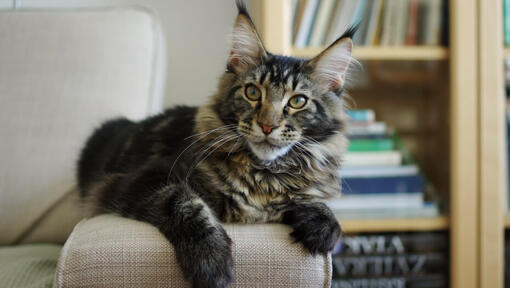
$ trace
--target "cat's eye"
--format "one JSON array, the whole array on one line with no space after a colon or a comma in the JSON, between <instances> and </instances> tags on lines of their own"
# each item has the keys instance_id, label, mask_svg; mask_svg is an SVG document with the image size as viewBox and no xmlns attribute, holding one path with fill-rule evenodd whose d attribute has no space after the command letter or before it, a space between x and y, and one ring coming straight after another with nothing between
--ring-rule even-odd
<instances>
[{"instance_id":1,"label":"cat's eye","mask_svg":"<svg viewBox=\"0 0 510 288\"><path fill-rule=\"evenodd\" d=\"M296 109L300 109L304 107L307 103L308 102L308 98L306 96L302 95L295 95L289 99L288 104L291 108Z\"/></svg>"},{"instance_id":2,"label":"cat's eye","mask_svg":"<svg viewBox=\"0 0 510 288\"><path fill-rule=\"evenodd\" d=\"M245 94L248 99L252 101L256 101L260 100L261 96L261 92L259 88L252 84L249 84L245 89Z\"/></svg>"}]
</instances>

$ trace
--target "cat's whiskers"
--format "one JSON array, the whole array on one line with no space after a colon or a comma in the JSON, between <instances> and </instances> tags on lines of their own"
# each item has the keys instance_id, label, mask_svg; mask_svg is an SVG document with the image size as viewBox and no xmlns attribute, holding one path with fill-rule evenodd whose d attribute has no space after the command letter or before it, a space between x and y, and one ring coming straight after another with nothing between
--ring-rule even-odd
<instances>
[{"instance_id":1,"label":"cat's whiskers","mask_svg":"<svg viewBox=\"0 0 510 288\"><path fill-rule=\"evenodd\" d=\"M217 128L205 131L185 138L185 140L193 136L197 136L200 134L208 133L207 134L202 136L195 140L184 149L178 156L174 161L171 167L166 180L166 184L168 184L170 180L170 177L175 166L177 162L184 153L190 148L198 142L212 133L219 131L227 130L232 128L234 128L230 126L237 126L233 124L222 126L221 126ZM223 135L227 133L228 133L228 131L221 134Z\"/></svg>"},{"instance_id":2,"label":"cat's whiskers","mask_svg":"<svg viewBox=\"0 0 510 288\"><path fill-rule=\"evenodd\" d=\"M231 148L228 153L225 159L228 159L236 146L238 143L240 138L241 140L242 138L243 137L238 137L236 141L231 147Z\"/></svg>"},{"instance_id":3,"label":"cat's whiskers","mask_svg":"<svg viewBox=\"0 0 510 288\"><path fill-rule=\"evenodd\" d=\"M308 141L313 143L313 144L318 146L325 150L327 150L327 148L321 143L314 139L310 137L305 136L304 138ZM323 158L318 160L321 161L325 161L330 164L332 165L339 166L339 164L336 159L331 159L335 162L334 163L327 157L321 157ZM302 144L305 146L307 145ZM330 135L335 135L333 134L332 134Z\"/></svg>"},{"instance_id":4,"label":"cat's whiskers","mask_svg":"<svg viewBox=\"0 0 510 288\"><path fill-rule=\"evenodd\" d=\"M207 136L212 133L217 131L230 129L235 127L238 125L234 124L229 124L227 125L221 126L216 128L200 132L189 136L183 139L186 140L192 138L194 138L207 133L208 134L203 137Z\"/></svg>"},{"instance_id":5,"label":"cat's whiskers","mask_svg":"<svg viewBox=\"0 0 510 288\"><path fill-rule=\"evenodd\" d=\"M187 182L189 177L194 170L199 164L205 160L213 153L225 144L232 140L243 136L236 134L238 135L230 135L223 138L210 145L201 153L197 159L191 166L186 176L185 181ZM209 152L204 158L203 155L208 152ZM218 146L215 148L213 147Z\"/></svg>"}]
</instances>

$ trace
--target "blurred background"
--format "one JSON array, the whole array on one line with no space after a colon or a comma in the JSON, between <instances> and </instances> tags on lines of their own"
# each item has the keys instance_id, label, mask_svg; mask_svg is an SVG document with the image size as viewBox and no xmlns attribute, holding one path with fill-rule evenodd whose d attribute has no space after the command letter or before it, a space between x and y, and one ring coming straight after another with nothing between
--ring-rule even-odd
<instances>
[{"instance_id":1,"label":"blurred background","mask_svg":"<svg viewBox=\"0 0 510 288\"><path fill-rule=\"evenodd\" d=\"M505 258L510 259L510 225L508 210L508 122L510 110L506 96L510 84L510 39L510 0L252 0L246 2L266 47L270 52L305 58L316 56L352 25L358 25L353 54L358 63L353 63L348 76L346 102L350 109L349 137L351 141L342 171L342 198L328 203L342 223L345 236L333 255L334 287L510 287L510 269L505 268ZM230 45L228 36L237 12L233 0L189 0L185 1L149 0L0 0L1 11L46 11L138 6L156 15L162 38L158 43L164 52L158 59L160 79L153 92L164 107L180 104L201 105L214 93L218 78L224 70ZM130 108L114 109L105 104L102 115L91 107L79 109L74 113L96 114L92 124L115 112L140 118L144 115ZM5 77L17 69L7 50L0 50L0 64L12 64L0 78L0 91L13 83ZM27 232L21 228L1 244L23 243ZM10 152L18 141L6 141L0 148ZM26 227L47 210L42 209L29 221L20 221ZM143 108L154 114L162 107L152 104ZM85 138L93 124L82 129L77 139ZM12 136L4 124L1 136ZM11 175L10 168L3 167L0 174ZM99 104L104 95L98 93L94 98ZM12 222L3 225L14 231ZM30 25L21 30L38 29ZM63 182L72 185L72 177ZM77 143L68 153L79 148Z\"/></svg>"},{"instance_id":2,"label":"blurred background","mask_svg":"<svg viewBox=\"0 0 510 288\"><path fill-rule=\"evenodd\" d=\"M233 1L224 0L218 1L202 1L198 0L182 1L150 0L31 0L0 0L0 8L9 9L16 7L20 9L63 9L132 6L146 7L158 15L168 51L167 55L166 96L163 100L166 106L181 104L200 105L215 91L218 77L225 67L225 61L229 46L229 34L232 28L232 20L237 12ZM200 85L196 85L196 79L200 79Z\"/></svg>"}]
</instances>

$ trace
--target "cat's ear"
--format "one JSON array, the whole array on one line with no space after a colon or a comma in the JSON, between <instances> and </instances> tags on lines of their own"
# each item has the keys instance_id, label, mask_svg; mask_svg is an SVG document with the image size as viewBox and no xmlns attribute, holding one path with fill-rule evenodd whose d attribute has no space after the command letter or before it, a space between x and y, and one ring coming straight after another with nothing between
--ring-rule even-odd
<instances>
[{"instance_id":1,"label":"cat's ear","mask_svg":"<svg viewBox=\"0 0 510 288\"><path fill-rule=\"evenodd\" d=\"M332 44L313 59L309 60L309 64L313 68L312 77L313 78L321 83L328 86L330 90L336 90L344 86L347 71L352 60L352 54L353 44L352 37L357 30L357 26L354 26L349 29L339 38Z\"/></svg>"},{"instance_id":2,"label":"cat's ear","mask_svg":"<svg viewBox=\"0 0 510 288\"><path fill-rule=\"evenodd\" d=\"M232 34L232 46L228 61L228 67L237 73L241 73L253 66L259 63L261 59L267 56L267 53L252 21L243 2L238 0L236 3L239 13L236 19Z\"/></svg>"}]
</instances>

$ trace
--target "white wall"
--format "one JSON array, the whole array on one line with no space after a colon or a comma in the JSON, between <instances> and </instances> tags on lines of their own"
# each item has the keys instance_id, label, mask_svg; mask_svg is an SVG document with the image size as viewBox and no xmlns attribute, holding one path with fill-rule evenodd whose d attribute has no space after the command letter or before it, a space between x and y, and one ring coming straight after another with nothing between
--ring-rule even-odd
<instances>
[{"instance_id":1,"label":"white wall","mask_svg":"<svg viewBox=\"0 0 510 288\"><path fill-rule=\"evenodd\" d=\"M198 105L204 103L207 97L213 93L216 87L217 80L226 65L225 61L229 47L228 38L236 13L234 0L16 0L22 9L31 8L60 8L105 6L136 5L148 7L159 15L167 43L167 76L165 105L170 106L176 104L187 104ZM15 0L0 0L0 7L8 4L12 6Z\"/></svg>"}]
</instances>

